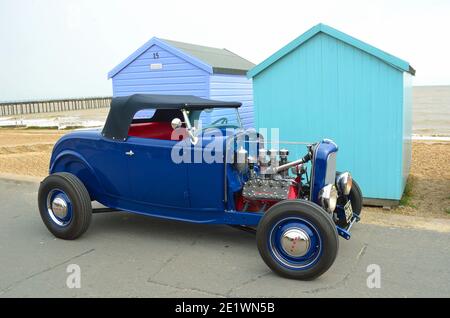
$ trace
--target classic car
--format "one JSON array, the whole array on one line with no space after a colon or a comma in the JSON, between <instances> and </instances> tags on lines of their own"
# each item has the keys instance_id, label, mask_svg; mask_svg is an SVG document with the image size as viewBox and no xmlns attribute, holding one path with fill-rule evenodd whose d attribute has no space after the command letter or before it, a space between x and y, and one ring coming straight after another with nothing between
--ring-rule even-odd
<instances>
[{"instance_id":1,"label":"classic car","mask_svg":"<svg viewBox=\"0 0 450 318\"><path fill-rule=\"evenodd\" d=\"M257 247L264 262L275 272L286 277L298 279L313 279L328 270L335 260L339 245L338 235L349 240L351 227L359 220L362 204L361 190L349 172L336 172L337 145L328 139L304 145L305 155L290 161L288 149L278 147L276 143L267 149L268 143L260 133L243 130L238 110L242 103L217 101L190 96L137 94L129 96L113 98L104 128L76 130L65 135L55 144L50 160L49 175L41 182L38 194L38 202L41 217L49 231L58 238L70 240L78 238L88 229L93 212L122 211L181 221L228 225L256 234ZM92 201L97 201L106 207L93 209Z\"/></svg>"}]
</instances>

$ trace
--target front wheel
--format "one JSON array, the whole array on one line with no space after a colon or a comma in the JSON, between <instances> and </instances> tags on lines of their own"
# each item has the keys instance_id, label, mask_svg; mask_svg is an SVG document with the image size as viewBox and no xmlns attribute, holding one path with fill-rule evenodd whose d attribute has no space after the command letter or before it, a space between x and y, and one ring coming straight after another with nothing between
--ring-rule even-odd
<instances>
[{"instance_id":1,"label":"front wheel","mask_svg":"<svg viewBox=\"0 0 450 318\"><path fill-rule=\"evenodd\" d=\"M56 237L69 240L75 239L82 235L88 228L91 220L92 212L91 200L88 192L83 183L74 175L69 173L62 172L52 174L47 177L41 182L38 193L38 203L41 217L48 230Z\"/></svg>"},{"instance_id":2,"label":"front wheel","mask_svg":"<svg viewBox=\"0 0 450 318\"><path fill-rule=\"evenodd\" d=\"M348 198L351 202L353 213L359 216L360 216L362 208L363 202L363 197L362 192L358 184L354 179L353 182L351 190L349 194Z\"/></svg>"},{"instance_id":3,"label":"front wheel","mask_svg":"<svg viewBox=\"0 0 450 318\"><path fill-rule=\"evenodd\" d=\"M295 279L308 280L316 278L328 270L335 261L339 245L338 235L334 224L330 216L320 207L312 202L300 200L290 200L278 203L271 207L264 215L257 228L257 244L259 252L264 261L273 271L282 276Z\"/></svg>"},{"instance_id":4,"label":"front wheel","mask_svg":"<svg viewBox=\"0 0 450 318\"><path fill-rule=\"evenodd\" d=\"M352 187L348 196L342 195L338 198L338 205L344 206L349 200L351 203L352 210L354 215L360 217L363 205L363 197L362 192L357 182L353 178L352 183ZM346 228L348 225L347 219L345 217L337 218L336 224L342 228ZM336 176L337 176L341 173L337 171Z\"/></svg>"}]
</instances>

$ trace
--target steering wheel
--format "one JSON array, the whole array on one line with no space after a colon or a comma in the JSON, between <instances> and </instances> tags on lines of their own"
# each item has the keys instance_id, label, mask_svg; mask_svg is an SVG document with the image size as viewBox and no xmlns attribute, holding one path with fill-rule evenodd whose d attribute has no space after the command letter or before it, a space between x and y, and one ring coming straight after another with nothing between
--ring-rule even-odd
<instances>
[{"instance_id":1,"label":"steering wheel","mask_svg":"<svg viewBox=\"0 0 450 318\"><path fill-rule=\"evenodd\" d=\"M214 126L220 123L221 124L227 124L228 122L228 118L224 117L220 118L212 123L211 122L211 126Z\"/></svg>"}]
</instances>

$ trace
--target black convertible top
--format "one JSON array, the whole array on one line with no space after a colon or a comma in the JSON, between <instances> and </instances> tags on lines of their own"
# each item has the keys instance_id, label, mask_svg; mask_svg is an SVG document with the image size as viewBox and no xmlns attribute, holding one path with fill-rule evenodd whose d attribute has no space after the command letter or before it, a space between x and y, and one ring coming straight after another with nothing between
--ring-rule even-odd
<instances>
[{"instance_id":1,"label":"black convertible top","mask_svg":"<svg viewBox=\"0 0 450 318\"><path fill-rule=\"evenodd\" d=\"M145 109L182 110L180 109L193 110L200 110L210 108L237 108L241 106L241 102L230 102L211 100L188 95L167 95L145 94L135 94L130 96L120 97L116 97L112 99L109 113L104 126L102 133L107 138L123 140L128 136L128 130L135 114L139 111Z\"/></svg>"}]
</instances>

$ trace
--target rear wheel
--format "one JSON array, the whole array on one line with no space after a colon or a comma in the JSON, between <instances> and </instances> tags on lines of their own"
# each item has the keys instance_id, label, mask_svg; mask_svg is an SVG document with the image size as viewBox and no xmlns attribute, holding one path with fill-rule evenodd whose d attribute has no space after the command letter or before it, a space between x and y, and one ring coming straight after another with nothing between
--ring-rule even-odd
<instances>
[{"instance_id":1,"label":"rear wheel","mask_svg":"<svg viewBox=\"0 0 450 318\"><path fill-rule=\"evenodd\" d=\"M82 235L88 228L91 220L92 212L91 200L88 192L83 183L74 175L69 173L62 172L49 175L41 182L38 193L38 201L41 218L48 229L53 235L59 238L70 240L75 239Z\"/></svg>"},{"instance_id":2,"label":"rear wheel","mask_svg":"<svg viewBox=\"0 0 450 318\"><path fill-rule=\"evenodd\" d=\"M306 280L313 279L321 275L329 269L336 257L339 245L338 235L334 224L330 216L322 208L311 202L300 200L291 200L278 203L270 208L264 215L257 228L257 244L260 254L264 261L273 271L282 276L290 278Z\"/></svg>"}]
</instances>

